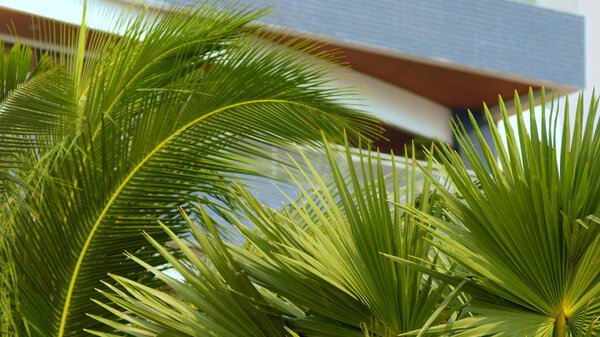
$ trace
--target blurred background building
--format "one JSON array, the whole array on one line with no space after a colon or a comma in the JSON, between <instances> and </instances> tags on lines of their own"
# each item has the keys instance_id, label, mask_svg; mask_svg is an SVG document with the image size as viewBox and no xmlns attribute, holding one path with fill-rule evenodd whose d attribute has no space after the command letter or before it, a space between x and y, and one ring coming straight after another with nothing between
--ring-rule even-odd
<instances>
[{"instance_id":1,"label":"blurred background building","mask_svg":"<svg viewBox=\"0 0 600 337\"><path fill-rule=\"evenodd\" d=\"M265 19L273 29L289 35L326 43L328 48L341 50L345 60L353 70L351 76L344 76L340 84L356 87L365 107L384 121L389 142L378 143L383 149L401 151L404 144L416 138L432 139L437 137L452 144L449 122L454 116L463 117L468 109L480 118L483 101L495 112L499 94L510 102L515 91L520 95L525 95L530 87L538 94L542 86L558 95L567 95L600 84L600 2L596 0L316 0L261 0L255 4L273 6L273 12ZM54 48L51 44L35 41L37 26L31 16L77 24L81 18L81 0L0 0L0 36L8 45L20 39L47 49ZM127 6L129 1L103 1L113 7ZM100 25L102 18L92 16L87 19L91 26ZM150 6L161 7L161 1L151 1Z\"/></svg>"}]
</instances>

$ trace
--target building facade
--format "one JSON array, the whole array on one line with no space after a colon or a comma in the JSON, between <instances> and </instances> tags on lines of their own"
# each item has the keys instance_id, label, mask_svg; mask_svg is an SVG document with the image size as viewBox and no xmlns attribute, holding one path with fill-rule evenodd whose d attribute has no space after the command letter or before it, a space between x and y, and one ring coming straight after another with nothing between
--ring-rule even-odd
<instances>
[{"instance_id":1,"label":"building facade","mask_svg":"<svg viewBox=\"0 0 600 337\"><path fill-rule=\"evenodd\" d=\"M524 96L530 87L537 93L542 86L561 95L567 95L600 83L599 68L592 63L598 57L600 26L598 1L593 0L296 0L262 0L252 2L257 6L272 6L272 13L265 19L272 29L289 36L296 36L324 43L331 49L342 50L344 59L353 70L338 84L355 87L367 110L384 120L388 141L377 144L383 149L401 149L405 143L415 138L439 139L451 143L450 120L454 117L464 117L467 110L480 115L484 101L492 110L498 103L498 94L510 101L515 92ZM31 15L78 24L81 16L81 1L71 0L42 1L36 0L0 0L0 21L16 23L19 37L25 40L32 37ZM6 27L0 27L0 35L7 43L15 40ZM113 7L126 6L129 1L104 1ZM102 18L88 17L90 25L101 25ZM161 6L159 1L150 1L150 5ZM179 3L183 0L166 0Z\"/></svg>"},{"instance_id":2,"label":"building facade","mask_svg":"<svg viewBox=\"0 0 600 337\"><path fill-rule=\"evenodd\" d=\"M268 22L293 34L300 34L343 50L346 60L355 72L353 86L360 88L360 93L369 103L370 111L385 121L390 144L379 143L381 147L401 148L406 141L415 137L438 138L451 143L450 119L465 118L468 110L481 120L484 101L494 112L500 94L506 101L511 101L515 92L525 96L530 87L538 94L541 86L561 97L590 86L587 72L594 67L588 54L596 42L589 38L594 21L588 17L596 13L589 7L598 1L586 0L521 0L517 1L497 0L383 0L369 1L325 0L271 0L264 2L274 7L274 13L267 18Z\"/></svg>"}]
</instances>

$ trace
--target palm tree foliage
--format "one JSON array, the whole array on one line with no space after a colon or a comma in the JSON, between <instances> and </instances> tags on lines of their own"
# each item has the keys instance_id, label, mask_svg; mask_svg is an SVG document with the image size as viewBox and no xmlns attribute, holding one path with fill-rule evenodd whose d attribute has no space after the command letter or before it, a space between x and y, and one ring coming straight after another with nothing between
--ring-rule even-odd
<instances>
[{"instance_id":1,"label":"palm tree foliage","mask_svg":"<svg viewBox=\"0 0 600 337\"><path fill-rule=\"evenodd\" d=\"M494 158L488 144L478 131L478 140L483 150L483 156L479 155L461 125L455 125L455 132L477 179L470 179L466 165L452 150L442 146L437 149L441 163L453 183L453 189L437 184L438 190L448 206L448 220L443 220L417 210L412 210L436 239L433 244L464 268L448 275L436 274L440 279L453 283L468 279L464 289L474 296L470 309L479 315L448 326L439 326L437 330L452 329L463 332L459 336L480 336L484 334L514 336L594 336L600 333L598 319L600 313L600 178L600 126L598 122L598 99L594 95L586 112L582 96L577 102L573 126L569 122L569 104L565 106L564 126L558 128L556 121L557 108L546 103L542 92L541 121L535 118L533 96L530 92L530 117L526 118L516 95L518 128L513 130L507 120L506 109L502 106L506 131L506 147L487 110L494 145L498 150L498 159ZM424 269L413 263L414 268Z\"/></svg>"},{"instance_id":2,"label":"palm tree foliage","mask_svg":"<svg viewBox=\"0 0 600 337\"><path fill-rule=\"evenodd\" d=\"M126 249L153 266L165 263L140 233L145 231L161 244L188 230L176 207L192 212L190 204L205 195L227 203L227 181L243 174L261 174L261 164L269 155L263 144L283 147L288 141L305 142L321 141L320 129L329 137L341 137L343 129L374 132L369 118L330 99L344 93L327 86L326 69L321 63L301 56L297 49L273 47L272 42L258 42L253 36L261 29L252 23L264 12L241 7L220 5L178 9L158 15L120 15L117 29L123 35L113 36L87 29L85 25L61 35L62 51L50 53L38 60L30 72L31 48L16 46L2 59L0 77L0 166L2 214L0 254L2 290L0 306L2 334L21 336L70 336L83 334L83 328L102 328L85 313L98 313L100 308L89 300L108 271L138 281L145 275L139 265L124 258L122 252ZM155 222L158 218L171 232L164 232ZM301 51L310 51L311 45L300 45Z\"/></svg>"},{"instance_id":3,"label":"palm tree foliage","mask_svg":"<svg viewBox=\"0 0 600 337\"><path fill-rule=\"evenodd\" d=\"M372 169L371 156L362 159L359 174L350 166L350 175L345 176L329 154L334 180L334 185L328 185L314 166L308 165L305 175L311 183L298 200L290 199L291 204L279 212L266 208L244 189L239 189L237 198L257 229L248 229L239 222L237 226L249 243L244 248L230 246L217 255L204 253L219 266L225 258L234 269L228 272L254 284L250 291L243 291L226 276L221 286L237 296L261 303L246 310L273 313L280 322L307 336L361 336L360 327L377 336L407 331L411 334L434 334L464 336L593 336L597 334L600 305L599 234L599 169L596 163L600 149L597 115L598 99L593 96L588 111L584 113L582 97L578 101L573 126L569 125L568 105L563 128L556 127L555 108L547 119L545 99L543 95L541 121L523 116L517 96L517 128L514 132L508 123L506 109L502 106L507 132L505 146L488 110L487 115L499 157L497 162L476 125L478 137L484 156L479 155L460 124L455 124L455 131L472 167L472 172L454 151L444 146L437 148L437 156L452 185L446 185L428 166L423 170L438 192L429 191L426 182L418 199L411 178L406 180L409 192L403 199L396 188L390 196L386 193L381 161ZM147 289L132 288L130 280L120 279L127 292L113 288L116 294L105 294L125 311L111 310L127 317L131 324L161 326L162 315L137 317L141 304L160 294L162 301L174 301L177 297ZM206 303L193 304L177 302L181 307L169 308L178 313L164 316L190 318L189 308L213 317ZM454 296L459 288L470 295L468 316L456 313L461 299ZM213 237L200 236L201 250L206 253L205 245L222 244L213 229ZM408 269L397 269L379 260L375 252L381 252ZM186 279L191 286L206 278L188 273ZM187 289L175 290L181 299L199 291ZM436 261L444 255L457 263L459 267ZM437 278L438 282L416 277L424 274ZM398 175L393 173L393 186L398 187ZM457 285L451 293L444 283ZM382 202L389 199L401 209ZM399 215L403 222L393 222L394 215ZM417 220L421 228L408 225ZM529 107L534 111L532 94Z\"/></svg>"},{"instance_id":4,"label":"palm tree foliage","mask_svg":"<svg viewBox=\"0 0 600 337\"><path fill-rule=\"evenodd\" d=\"M9 53L4 54L0 62L0 73L2 76L2 81L0 81L0 101L4 101L7 95L21 84L27 79L32 57L32 52L31 48L21 46L17 44L11 49ZM10 188L9 182L14 178L9 174L9 168L21 165L18 158L14 156L14 149L5 144L10 144L11 140L3 137L1 139L4 146L0 147L0 217L4 219L5 208ZM14 285L9 269L1 268L0 273L0 308L3 308L10 303ZM12 322L12 316L10 311L3 309L0 313L0 333L3 331L2 327ZM10 228L0 225L0 238L10 234ZM0 254L4 260L6 257L5 243L0 240ZM0 46L3 51L5 47L3 43ZM0 128L4 128L5 124L0 124Z\"/></svg>"},{"instance_id":5,"label":"palm tree foliage","mask_svg":"<svg viewBox=\"0 0 600 337\"><path fill-rule=\"evenodd\" d=\"M328 155L333 184L328 184L317 169L308 163L303 179L310 182L309 188L302 190L300 199L281 212L275 213L263 208L247 193L239 192L246 201L241 205L261 235L239 224L237 228L244 233L250 244L263 258L257 259L255 254L246 254L245 250L235 249L237 255L258 284L279 294L301 307L309 309L310 315L294 321L293 328L308 335L357 336L364 329L377 336L394 336L400 333L423 327L450 290L447 286L435 284L420 272L390 263L382 254L413 256L432 263L432 268L436 268L436 259L428 241L422 239L428 232L413 225L413 216L387 201L412 205L434 216L441 216L442 211L435 193L431 192L429 182L419 178L421 173L408 159L399 163L393 158L389 160L381 159L378 153L359 152L355 158L347 147L344 153L347 173L335 160L335 154L329 151ZM433 318L437 322L446 321L460 306L459 301L452 301L450 310Z\"/></svg>"},{"instance_id":6,"label":"palm tree foliage","mask_svg":"<svg viewBox=\"0 0 600 337\"><path fill-rule=\"evenodd\" d=\"M174 255L152 238L148 236L150 242L184 278L186 283L168 276L162 271L131 255L129 257L152 272L169 287L169 294L118 276L111 276L117 281L118 287L107 285L113 292L101 292L121 309L117 309L99 301L97 303L129 324L96 316L91 316L108 325L132 336L203 336L212 335L232 337L243 336L268 337L280 337L285 335L285 323L283 317L301 314L300 310L262 289L256 287L244 272L242 267L228 251L226 245L219 237L219 232L208 215L204 214L203 219L209 227L212 237L200 231L190 219L186 217L198 246L192 247L165 226L163 228L170 236L178 249L183 253L184 259ZM111 334L89 331L93 334L100 336L112 336ZM172 291L180 296L171 296Z\"/></svg>"},{"instance_id":7,"label":"palm tree foliage","mask_svg":"<svg viewBox=\"0 0 600 337\"><path fill-rule=\"evenodd\" d=\"M116 320L103 322L131 335L155 337L168 330L171 335L200 336L208 329L220 336L282 336L283 327L288 327L304 336L366 336L390 336L457 318L462 299L446 285L434 282L422 272L397 264L385 257L382 253L406 257L415 256L429 262L431 268L450 267L435 256L430 243L421 238L430 234L415 224L411 214L388 202L388 198L398 203L406 203L435 216L443 216L439 200L415 165L382 158L375 152L353 152L347 146L340 161L340 154L329 149L327 153L331 175L327 176L305 157L298 164L300 176L291 173L300 191L299 198L289 197L289 204L278 210L266 207L243 187L236 188L236 198L252 227L232 216L228 217L247 241L242 247L223 243L209 218L205 217L204 227L213 228L211 233L194 232L198 245L192 250L171 234L186 257L180 261L151 239L154 245L185 278L184 282L173 279L136 257L132 257L169 285L174 294L158 291L122 277L115 277L121 285L103 293L113 304L101 304L104 308L131 323L124 326ZM245 334L236 333L242 326L248 329ZM206 260L196 257L199 251ZM223 310L216 302L228 309Z\"/></svg>"}]
</instances>

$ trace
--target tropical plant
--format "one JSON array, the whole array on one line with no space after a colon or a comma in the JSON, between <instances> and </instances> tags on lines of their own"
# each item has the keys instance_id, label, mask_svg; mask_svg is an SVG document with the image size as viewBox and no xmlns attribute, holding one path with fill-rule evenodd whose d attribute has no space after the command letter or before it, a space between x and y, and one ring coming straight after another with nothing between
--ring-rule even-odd
<instances>
[{"instance_id":1,"label":"tropical plant","mask_svg":"<svg viewBox=\"0 0 600 337\"><path fill-rule=\"evenodd\" d=\"M463 161L449 148L441 146L437 149L441 164L453 182L452 190L434 181L449 210L446 221L410 207L414 215L422 219L422 227L435 237L433 244L463 267L450 274L435 273L405 259L398 260L452 284L468 281L463 288L472 295L471 310L478 315L437 327L436 331L457 331L462 336L500 335L505 336L597 336L600 332L600 143L600 125L598 121L598 98L593 96L586 112L581 95L577 103L573 126L570 122L568 100L564 110L564 125L559 129L556 120L558 109L546 103L542 91L541 120L535 119L533 95L530 91L530 118L522 113L519 98L515 95L517 128L513 130L507 120L507 113L502 101L501 105L506 133L505 144L488 111L486 111L498 157L493 156L490 147L474 124L483 156L476 151L476 147L458 123L453 129L477 180L472 179Z\"/></svg>"},{"instance_id":2,"label":"tropical plant","mask_svg":"<svg viewBox=\"0 0 600 337\"><path fill-rule=\"evenodd\" d=\"M95 300L101 307L114 314L114 319L92 315L97 320L132 336L202 336L213 335L227 337L247 336L260 337L281 337L285 335L285 316L293 317L303 313L297 308L265 290L255 286L244 272L240 263L233 258L224 242L219 237L219 232L208 215L203 214L203 219L210 230L210 234L201 232L190 219L186 217L197 244L190 246L189 241L183 240L165 226L162 227L170 236L183 257L176 256L151 237L146 237L157 250L183 277L184 281L172 277L132 255L127 255L162 280L168 288L168 293L122 277L111 275L119 287L106 283L111 292L100 291L117 307ZM88 331L99 336L111 336L113 335L94 331Z\"/></svg>"},{"instance_id":3,"label":"tropical plant","mask_svg":"<svg viewBox=\"0 0 600 337\"><path fill-rule=\"evenodd\" d=\"M32 49L16 44L8 53L4 54L0 62L0 73L3 77L0 83L0 101L4 101L8 95L27 79L32 55ZM5 219L6 207L6 201L10 192L10 182L13 178L9 173L10 167L19 166L21 164L14 155L13 149L9 146L11 139L2 135L0 139L3 145L0 148L0 219ZM12 265L8 266L0 265L0 308L5 309L0 311L0 335L4 332L6 326L14 324L11 310L5 310L10 304L12 295L14 292L14 284L12 276ZM4 261L7 257L6 243L1 240L10 233L10 228L0 223L0 258ZM0 42L0 46L4 51L5 45ZM0 128L4 128L4 125L0 125Z\"/></svg>"},{"instance_id":4,"label":"tropical plant","mask_svg":"<svg viewBox=\"0 0 600 337\"><path fill-rule=\"evenodd\" d=\"M168 13L116 14L118 36L88 29L84 22L76 29L67 28L53 35L62 48L35 59L30 48L17 45L0 62L0 183L1 189L0 260L0 334L19 336L74 336L83 334L83 328L101 329L105 326L85 315L103 312L90 299L108 271L138 281L148 276L138 264L124 258L122 252L127 249L153 267L165 263L141 234L144 230L161 244L173 239L155 223L158 218L169 228L169 234L179 235L189 230L177 207L193 213L196 208L189 206L200 198L215 205L229 202L227 182L242 175L262 174L261 164L271 157L265 145L283 147L290 142L313 143L321 140L321 132L340 141L345 128L352 136L357 129L372 135L371 119L354 110L343 107L334 98L345 93L327 85L327 67L300 54L312 50L312 45L290 42L280 48L271 41L261 42L255 37L269 38L254 22L264 11L242 7L206 5L192 8L173 8Z\"/></svg>"},{"instance_id":5,"label":"tropical plant","mask_svg":"<svg viewBox=\"0 0 600 337\"><path fill-rule=\"evenodd\" d=\"M328 148L327 155L331 176L317 169L306 156L297 164L300 177L290 172L291 177L296 179L299 197L288 196L289 204L278 210L267 207L240 185L236 190L236 198L252 227L234 217L227 217L247 240L244 246L223 243L212 221L205 215L202 228L210 228L211 232L202 232L192 224L197 242L189 246L167 230L185 257L181 261L150 237L152 244L183 277L184 281L177 280L130 254L132 258L170 286L168 291L160 291L125 278L113 276L121 285L110 292L101 292L113 304L98 302L116 317L112 320L97 318L115 328L131 335L158 336L162 333L180 336L204 336L208 330L219 336L282 336L285 326L304 336L395 336L400 333L419 329L457 319L464 302L457 287L453 289L419 271L395 263L381 254L420 258L435 270L441 265L451 269L431 248L431 243L421 238L429 236L428 231L415 225L411 214L388 202L405 203L434 216L442 216L443 208L420 171L410 160L382 159L378 153L363 151L356 152L347 147L341 154ZM122 318L130 324L120 323Z\"/></svg>"},{"instance_id":6,"label":"tropical plant","mask_svg":"<svg viewBox=\"0 0 600 337\"><path fill-rule=\"evenodd\" d=\"M406 197L400 198L398 174L392 172L392 197L387 194L381 161L359 155L359 171L355 170L348 151L349 175L344 175L329 152L334 184L328 184L322 174L309 164L304 172L310 183L308 187L301 185L301 197L279 211L266 208L249 193L240 187L236 198L256 228L249 229L231 217L248 242L244 247L223 244L214 228L211 233L196 232L201 254L207 258L205 272L193 273L189 271L199 267L187 246L179 244L181 250L187 249L187 260L168 259L187 281L178 284L156 269L150 269L156 276L173 285L174 295L157 291L119 277L122 287L113 288L113 293L103 293L114 303L105 307L130 323L126 326L116 326L114 321L105 321L119 329L164 327L164 316L195 321L194 315L226 325L235 324L220 317L204 300L191 303L186 298L216 290L212 288L193 289L206 278L222 275L217 290L257 304L243 308L245 315L271 313L276 322L306 336L376 336L397 335L494 336L595 336L599 334L600 298L600 180L600 125L598 121L598 99L594 96L586 113L580 96L572 126L567 103L563 126L558 128L555 105L548 106L542 92L541 121L524 115L517 95L517 130L512 130L503 102L501 108L507 133L504 140L486 108L486 115L499 157L495 157L472 117L479 144L475 145L459 122L454 125L454 131L472 169L450 148L441 143L435 150L440 165L421 166L422 171L428 178L421 189L414 189L414 174L404 181L408 185ZM139 309L151 307L155 298L159 298L166 310L151 315ZM405 268L398 268L379 259L383 255ZM469 295L467 309L461 306L464 302L460 290ZM534 95L530 92L530 111L535 111ZM251 288L242 290L237 275ZM434 166L441 169L443 179L433 171ZM224 261L228 261L230 269L222 268ZM167 252L154 243L164 256Z\"/></svg>"}]
</instances>

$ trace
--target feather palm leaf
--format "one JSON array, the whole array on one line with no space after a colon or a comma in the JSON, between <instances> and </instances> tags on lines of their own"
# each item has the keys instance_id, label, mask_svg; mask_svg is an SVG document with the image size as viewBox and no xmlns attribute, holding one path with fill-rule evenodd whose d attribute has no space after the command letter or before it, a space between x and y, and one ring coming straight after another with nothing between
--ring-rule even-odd
<instances>
[{"instance_id":1,"label":"feather palm leaf","mask_svg":"<svg viewBox=\"0 0 600 337\"><path fill-rule=\"evenodd\" d=\"M1 175L3 189L1 275L11 291L2 294L0 331L18 336L77 336L99 324L85 314L99 312L99 307L89 300L98 284L110 272L136 280L144 277L138 264L123 258L122 252L127 249L153 266L163 263L140 232L145 231L161 244L172 238L155 223L158 218L177 235L188 230L177 207L190 210L190 203L208 195L221 200L229 193L226 182L242 175L262 174L265 160L271 158L264 144L281 148L290 142L313 143L321 140L321 130L330 137L340 139L345 127L353 135L358 129L371 135L375 132L371 119L357 111L344 107L330 98L344 93L327 85L327 69L321 62L301 57L298 49L272 47L272 42L259 42L253 37L258 28L253 23L263 12L242 7L205 5L155 15L120 15L119 25L120 37L87 30L84 23L66 44L62 52L44 57L32 72L24 72L29 49L15 46L2 65L11 69L4 72L0 118ZM309 51L311 46L302 44L299 51Z\"/></svg>"}]
</instances>

